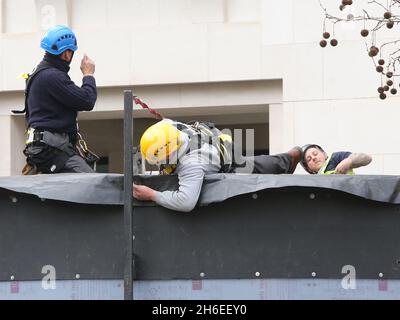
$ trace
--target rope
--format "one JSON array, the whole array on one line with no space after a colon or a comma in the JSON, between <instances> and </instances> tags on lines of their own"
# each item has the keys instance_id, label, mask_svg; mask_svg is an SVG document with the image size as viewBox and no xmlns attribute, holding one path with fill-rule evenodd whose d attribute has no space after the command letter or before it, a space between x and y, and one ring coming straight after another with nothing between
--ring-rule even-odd
<instances>
[{"instance_id":1,"label":"rope","mask_svg":"<svg viewBox=\"0 0 400 320\"><path fill-rule=\"evenodd\" d=\"M145 103L141 101L138 97L134 96L133 98L134 102L136 105L140 105L143 109L147 109L150 113L154 115L156 119L162 119L164 118L160 113L155 110L151 108Z\"/></svg>"}]
</instances>

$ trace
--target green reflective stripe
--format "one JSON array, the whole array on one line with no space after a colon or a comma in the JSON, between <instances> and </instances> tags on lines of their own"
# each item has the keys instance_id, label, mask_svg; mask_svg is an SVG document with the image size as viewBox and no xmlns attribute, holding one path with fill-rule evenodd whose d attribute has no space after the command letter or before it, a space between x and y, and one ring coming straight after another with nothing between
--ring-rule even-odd
<instances>
[{"instance_id":1,"label":"green reflective stripe","mask_svg":"<svg viewBox=\"0 0 400 320\"><path fill-rule=\"evenodd\" d=\"M332 154L327 159L324 164L319 171L318 174L328 175L335 174L335 170L333 170L325 171L331 159ZM351 169L346 172L346 175L354 175L354 171Z\"/></svg>"},{"instance_id":2,"label":"green reflective stripe","mask_svg":"<svg viewBox=\"0 0 400 320\"><path fill-rule=\"evenodd\" d=\"M331 171L327 171L322 174L327 175L335 174L335 170L329 170ZM354 175L354 171L351 169L347 171L346 174L347 175Z\"/></svg>"},{"instance_id":3,"label":"green reflective stripe","mask_svg":"<svg viewBox=\"0 0 400 320\"><path fill-rule=\"evenodd\" d=\"M325 169L326 171L327 166L329 163L331 159L331 155L329 155L325 162L318 172L318 174L325 174Z\"/></svg>"}]
</instances>

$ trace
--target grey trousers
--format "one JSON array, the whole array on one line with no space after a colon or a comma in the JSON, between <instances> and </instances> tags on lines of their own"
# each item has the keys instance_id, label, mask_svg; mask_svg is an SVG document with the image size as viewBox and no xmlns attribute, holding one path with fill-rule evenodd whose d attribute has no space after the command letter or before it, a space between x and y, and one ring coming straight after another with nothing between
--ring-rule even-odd
<instances>
[{"instance_id":1,"label":"grey trousers","mask_svg":"<svg viewBox=\"0 0 400 320\"><path fill-rule=\"evenodd\" d=\"M243 156L236 160L239 166L235 168L234 173L244 173L267 174L282 174L289 173L291 165L291 156L286 153L281 154L273 155L260 155L252 157L247 157Z\"/></svg>"},{"instance_id":2,"label":"grey trousers","mask_svg":"<svg viewBox=\"0 0 400 320\"><path fill-rule=\"evenodd\" d=\"M78 155L73 155L75 156L70 157L65 164L64 168L59 172L61 173L93 173L95 172L86 162L83 158Z\"/></svg>"},{"instance_id":3,"label":"grey trousers","mask_svg":"<svg viewBox=\"0 0 400 320\"><path fill-rule=\"evenodd\" d=\"M65 152L69 156L63 168L57 172L61 173L93 173L94 171L86 162L83 158L76 154L75 148L70 141L68 134L63 134L55 133L44 131L43 138L43 142L52 147L56 148ZM39 146L29 146L27 151L34 154L38 154L45 147Z\"/></svg>"}]
</instances>

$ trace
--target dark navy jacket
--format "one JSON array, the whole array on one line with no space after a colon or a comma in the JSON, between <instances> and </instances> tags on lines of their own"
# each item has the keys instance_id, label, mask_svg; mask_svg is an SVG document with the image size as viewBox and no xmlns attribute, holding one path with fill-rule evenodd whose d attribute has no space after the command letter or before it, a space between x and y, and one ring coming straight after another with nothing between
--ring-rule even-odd
<instances>
[{"instance_id":1,"label":"dark navy jacket","mask_svg":"<svg viewBox=\"0 0 400 320\"><path fill-rule=\"evenodd\" d=\"M68 72L70 68L68 63L54 56L45 55L43 61L50 63L53 67L41 71L33 78L31 83L27 101L28 109L28 126L36 129L47 130L52 132L65 133L76 133L77 129L76 120L78 111L89 111L93 109L97 98L96 82L93 76L87 76L83 77L83 83L81 88L75 85L68 75Z\"/></svg>"}]
</instances>

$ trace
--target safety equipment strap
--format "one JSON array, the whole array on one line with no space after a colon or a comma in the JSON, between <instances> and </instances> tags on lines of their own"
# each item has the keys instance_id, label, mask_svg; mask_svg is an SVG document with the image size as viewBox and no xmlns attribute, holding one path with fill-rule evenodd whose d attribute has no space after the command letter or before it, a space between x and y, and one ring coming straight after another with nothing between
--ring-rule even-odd
<instances>
[{"instance_id":1,"label":"safety equipment strap","mask_svg":"<svg viewBox=\"0 0 400 320\"><path fill-rule=\"evenodd\" d=\"M218 149L220 158L221 172L230 172L233 167L233 147L232 138L229 136L220 132L213 123L205 122L194 122L190 123L177 123L177 129L186 133L189 137L191 141L191 146L188 150L188 152L198 149L200 149L203 143L207 143L213 145ZM133 99L134 103L149 111L157 119L161 120L165 118L158 112L150 107L136 96L134 96ZM176 164L167 164L160 167L160 174L172 174L176 168Z\"/></svg>"},{"instance_id":2,"label":"safety equipment strap","mask_svg":"<svg viewBox=\"0 0 400 320\"><path fill-rule=\"evenodd\" d=\"M177 123L177 128L182 131L189 135L190 142L190 146L187 152L194 151L192 150L200 149L204 143L209 144L217 148L219 154L220 164L220 172L229 172L233 169L234 165L233 156L233 144L232 139L228 134L223 134L220 130L216 128L214 124L210 122L201 122L195 121L186 124L184 123Z\"/></svg>"},{"instance_id":3,"label":"safety equipment strap","mask_svg":"<svg viewBox=\"0 0 400 320\"><path fill-rule=\"evenodd\" d=\"M77 140L75 146L75 148L77 152L89 165L93 165L94 167L93 168L95 172L96 170L96 165L97 163L100 159L100 157L90 150L87 146L87 144L82 135L80 132L79 127L78 120L77 123Z\"/></svg>"},{"instance_id":4,"label":"safety equipment strap","mask_svg":"<svg viewBox=\"0 0 400 320\"><path fill-rule=\"evenodd\" d=\"M147 109L149 112L155 116L155 118L161 120L165 118L160 114L160 113L155 110L151 108L145 103L142 101L136 96L135 97L134 95L133 100L136 105L140 105L143 109Z\"/></svg>"},{"instance_id":5,"label":"safety equipment strap","mask_svg":"<svg viewBox=\"0 0 400 320\"><path fill-rule=\"evenodd\" d=\"M55 68L51 64L46 61L42 61L30 74L25 73L20 76L24 79L25 79L25 98L24 109L22 110L12 110L12 113L17 114L26 114L26 119L27 121L29 117L28 98L30 89L32 82L37 75L38 74L42 71L51 68Z\"/></svg>"}]
</instances>

